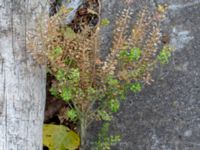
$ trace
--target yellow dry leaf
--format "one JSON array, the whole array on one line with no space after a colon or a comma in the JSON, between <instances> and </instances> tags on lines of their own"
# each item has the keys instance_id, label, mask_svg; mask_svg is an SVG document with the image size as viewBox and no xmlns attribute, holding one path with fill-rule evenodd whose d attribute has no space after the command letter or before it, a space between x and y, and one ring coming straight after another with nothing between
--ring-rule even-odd
<instances>
[{"instance_id":1,"label":"yellow dry leaf","mask_svg":"<svg viewBox=\"0 0 200 150\"><path fill-rule=\"evenodd\" d=\"M62 125L45 124L43 127L43 145L48 147L49 149L50 150L66 150L66 149L70 150L74 150L78 148L80 144L80 139L78 135L73 131L66 127Z\"/></svg>"}]
</instances>

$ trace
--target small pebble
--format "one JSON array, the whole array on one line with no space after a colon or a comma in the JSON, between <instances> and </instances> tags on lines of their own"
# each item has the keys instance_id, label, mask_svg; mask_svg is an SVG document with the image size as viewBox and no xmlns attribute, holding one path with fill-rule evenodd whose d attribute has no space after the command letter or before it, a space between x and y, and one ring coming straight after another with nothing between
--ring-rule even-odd
<instances>
[{"instance_id":1,"label":"small pebble","mask_svg":"<svg viewBox=\"0 0 200 150\"><path fill-rule=\"evenodd\" d=\"M184 132L184 136L187 137L193 136L192 135L192 130L188 130Z\"/></svg>"}]
</instances>

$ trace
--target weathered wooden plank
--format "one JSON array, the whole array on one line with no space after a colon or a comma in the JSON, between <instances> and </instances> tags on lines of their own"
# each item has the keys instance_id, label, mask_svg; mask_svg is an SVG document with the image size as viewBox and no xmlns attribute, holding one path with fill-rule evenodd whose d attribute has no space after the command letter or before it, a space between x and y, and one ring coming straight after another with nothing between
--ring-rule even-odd
<instances>
[{"instance_id":1,"label":"weathered wooden plank","mask_svg":"<svg viewBox=\"0 0 200 150\"><path fill-rule=\"evenodd\" d=\"M27 0L23 1L19 0L0 0L0 150L42 150L42 129L43 119L45 100L45 87L46 79L45 67L34 64L30 56L26 51L26 36L28 30L34 27L36 17L42 11L46 11L47 6L46 0L37 0L31 1Z\"/></svg>"}]
</instances>

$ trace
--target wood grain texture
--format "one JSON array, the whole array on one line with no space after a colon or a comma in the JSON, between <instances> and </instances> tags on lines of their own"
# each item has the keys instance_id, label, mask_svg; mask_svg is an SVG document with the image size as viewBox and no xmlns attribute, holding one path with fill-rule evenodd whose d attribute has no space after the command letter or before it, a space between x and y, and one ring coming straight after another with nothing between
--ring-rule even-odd
<instances>
[{"instance_id":1,"label":"wood grain texture","mask_svg":"<svg viewBox=\"0 0 200 150\"><path fill-rule=\"evenodd\" d=\"M41 11L47 11L47 4L46 0L0 0L0 150L42 150L42 128L44 115L45 97L46 74L45 67L34 64L30 56L26 51L26 39L27 31L34 28L35 20Z\"/></svg>"}]
</instances>

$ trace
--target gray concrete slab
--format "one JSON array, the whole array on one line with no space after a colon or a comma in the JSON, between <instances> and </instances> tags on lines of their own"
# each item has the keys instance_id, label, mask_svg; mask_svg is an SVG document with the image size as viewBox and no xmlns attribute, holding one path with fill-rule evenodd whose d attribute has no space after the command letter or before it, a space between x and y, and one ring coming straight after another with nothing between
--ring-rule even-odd
<instances>
[{"instance_id":1,"label":"gray concrete slab","mask_svg":"<svg viewBox=\"0 0 200 150\"><path fill-rule=\"evenodd\" d=\"M112 123L111 133L120 133L122 137L122 141L117 146L112 148L114 150L200 150L200 65L200 0L159 0L155 1L145 0L136 0L132 7L136 11L146 4L153 8L155 2L169 4L169 11L166 20L163 25L163 30L170 32L170 42L175 48L170 63L162 68L158 68L154 73L154 77L155 81L152 85L144 87L142 92L136 95L130 94L125 103L122 104L120 112L117 113ZM122 2L119 0L112 0L108 2L103 0L103 12L102 16L112 20L116 18L115 14L123 8ZM112 25L103 31L104 36L103 38L104 46L109 45L112 37L111 33ZM107 55L107 52L103 51L104 55Z\"/></svg>"}]
</instances>

